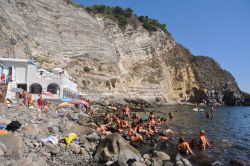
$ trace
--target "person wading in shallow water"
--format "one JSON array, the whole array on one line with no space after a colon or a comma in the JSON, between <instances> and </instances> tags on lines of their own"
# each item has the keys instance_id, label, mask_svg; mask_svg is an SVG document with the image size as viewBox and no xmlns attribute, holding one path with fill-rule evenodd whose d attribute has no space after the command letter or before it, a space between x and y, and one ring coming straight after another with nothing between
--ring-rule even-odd
<instances>
[{"instance_id":1,"label":"person wading in shallow water","mask_svg":"<svg viewBox=\"0 0 250 166\"><path fill-rule=\"evenodd\" d=\"M179 144L177 145L178 149L178 153L179 152L176 157L176 164L179 165L192 166L192 164L186 159L188 156L189 155L194 155L194 154L191 149L187 141L186 142L184 138L179 138Z\"/></svg>"},{"instance_id":2,"label":"person wading in shallow water","mask_svg":"<svg viewBox=\"0 0 250 166\"><path fill-rule=\"evenodd\" d=\"M169 115L169 119L172 120L173 119L172 112L168 112L170 113L167 115Z\"/></svg>"},{"instance_id":3,"label":"person wading in shallow water","mask_svg":"<svg viewBox=\"0 0 250 166\"><path fill-rule=\"evenodd\" d=\"M186 156L189 154L194 155L194 154L191 149L188 142L184 140L186 139L182 138L179 138L178 150L181 155Z\"/></svg>"},{"instance_id":4,"label":"person wading in shallow water","mask_svg":"<svg viewBox=\"0 0 250 166\"><path fill-rule=\"evenodd\" d=\"M209 119L209 112L207 110L205 113L206 119Z\"/></svg>"},{"instance_id":5,"label":"person wading in shallow water","mask_svg":"<svg viewBox=\"0 0 250 166\"><path fill-rule=\"evenodd\" d=\"M200 148L201 150L205 150L210 146L208 141L206 137L205 131L203 130L201 130L199 136L199 142Z\"/></svg>"},{"instance_id":6,"label":"person wading in shallow water","mask_svg":"<svg viewBox=\"0 0 250 166\"><path fill-rule=\"evenodd\" d=\"M214 118L215 108L216 107L212 106L210 112L211 116L211 120Z\"/></svg>"}]
</instances>

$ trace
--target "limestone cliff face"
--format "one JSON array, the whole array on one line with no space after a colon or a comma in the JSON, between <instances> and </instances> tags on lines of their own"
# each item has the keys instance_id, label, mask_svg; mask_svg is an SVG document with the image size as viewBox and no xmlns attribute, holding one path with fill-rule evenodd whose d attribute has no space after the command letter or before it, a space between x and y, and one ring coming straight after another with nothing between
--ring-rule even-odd
<instances>
[{"instance_id":1,"label":"limestone cliff face","mask_svg":"<svg viewBox=\"0 0 250 166\"><path fill-rule=\"evenodd\" d=\"M102 16L91 16L82 8L62 0L2 0L0 3L0 56L4 57L31 58L39 62L46 68L61 67L65 68L75 79L80 87L80 90L90 97L97 96L109 96L139 98L143 98L147 100L164 100L168 102L217 102L223 104L238 104L242 103L242 94L230 73L221 69L219 65L211 59L206 57L194 57L186 48L175 42L171 35L160 30L153 32L149 32L141 26L136 27L129 25L124 29L119 28L116 22Z\"/></svg>"}]
</instances>

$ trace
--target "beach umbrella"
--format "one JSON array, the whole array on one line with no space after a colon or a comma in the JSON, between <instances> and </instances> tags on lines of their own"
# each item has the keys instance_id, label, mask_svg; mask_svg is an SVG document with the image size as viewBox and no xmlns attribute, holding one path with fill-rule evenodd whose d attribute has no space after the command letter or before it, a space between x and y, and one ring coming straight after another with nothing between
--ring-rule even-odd
<instances>
[{"instance_id":1,"label":"beach umbrella","mask_svg":"<svg viewBox=\"0 0 250 166\"><path fill-rule=\"evenodd\" d=\"M64 103L61 103L57 106L60 107L73 107L74 105L70 103L66 102L62 102Z\"/></svg>"},{"instance_id":2,"label":"beach umbrella","mask_svg":"<svg viewBox=\"0 0 250 166\"><path fill-rule=\"evenodd\" d=\"M52 93L48 91L44 92L41 93L44 95L53 97L53 93Z\"/></svg>"},{"instance_id":3,"label":"beach umbrella","mask_svg":"<svg viewBox=\"0 0 250 166\"><path fill-rule=\"evenodd\" d=\"M86 107L90 107L90 104L86 101L78 99L73 100L69 101L69 103L74 104L82 104L86 106Z\"/></svg>"},{"instance_id":4,"label":"beach umbrella","mask_svg":"<svg viewBox=\"0 0 250 166\"><path fill-rule=\"evenodd\" d=\"M11 92L14 92L19 93L17 92L22 93L23 91L23 89L19 88L13 88L12 87Z\"/></svg>"}]
</instances>

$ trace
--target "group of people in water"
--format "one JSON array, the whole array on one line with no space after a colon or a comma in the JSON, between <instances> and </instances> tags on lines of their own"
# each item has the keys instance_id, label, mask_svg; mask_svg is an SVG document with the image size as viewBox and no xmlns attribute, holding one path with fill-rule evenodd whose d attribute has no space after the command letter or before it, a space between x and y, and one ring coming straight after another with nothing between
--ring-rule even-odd
<instances>
[{"instance_id":1,"label":"group of people in water","mask_svg":"<svg viewBox=\"0 0 250 166\"><path fill-rule=\"evenodd\" d=\"M96 122L96 130L105 135L110 135L114 132L117 132L123 135L125 139L126 139L132 143L142 143L149 140L159 141L163 141L168 140L173 138L174 132L170 129L165 129L169 122L171 122L174 118L172 112L169 112L168 119L157 116L156 118L154 112L148 112L141 117L138 113L131 113L129 107L126 106L122 108L122 107L115 109L114 113L105 113L102 118L102 119ZM192 155L194 154L192 150L193 149L205 150L209 147L209 143L206 136L205 131L201 130L199 134L198 142L194 137L190 141L186 141L185 138L180 137L177 146L178 150L181 155Z\"/></svg>"},{"instance_id":2,"label":"group of people in water","mask_svg":"<svg viewBox=\"0 0 250 166\"><path fill-rule=\"evenodd\" d=\"M103 122L98 122L96 123L98 131L105 135L109 135L113 132L118 132L123 135L126 138L132 142L142 142L142 141L153 137L157 135L159 140L164 140L169 139L168 133L173 133L172 129L162 130L156 127L167 123L167 119L158 117L156 118L153 112L150 112L147 119L142 119L139 114L135 113L131 114L130 110L128 106L124 107L126 108L118 109L114 113L110 114L106 113L103 118Z\"/></svg>"}]
</instances>

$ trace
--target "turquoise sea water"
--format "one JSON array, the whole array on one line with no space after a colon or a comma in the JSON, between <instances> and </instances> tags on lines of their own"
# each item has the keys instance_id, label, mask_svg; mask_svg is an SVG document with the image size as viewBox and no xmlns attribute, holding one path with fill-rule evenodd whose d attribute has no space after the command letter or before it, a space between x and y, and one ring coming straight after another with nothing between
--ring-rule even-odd
<instances>
[{"instance_id":1,"label":"turquoise sea water","mask_svg":"<svg viewBox=\"0 0 250 166\"><path fill-rule=\"evenodd\" d=\"M182 136L188 139L192 137L198 137L200 130L205 130L208 138L210 142L211 146L207 152L206 151L207 155L220 161L224 163L228 163L232 159L236 159L244 161L250 163L250 107L217 107L214 119L205 119L205 112L196 112L192 111L192 107L176 106L163 106L155 108L155 116L168 117L168 113L171 111L175 119L166 126L170 128L175 131L175 138L174 140L177 144L178 137ZM204 108L205 110L209 110L211 108Z\"/></svg>"}]
</instances>

